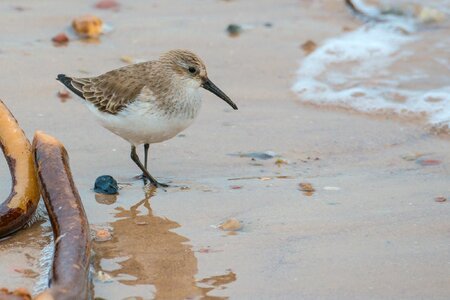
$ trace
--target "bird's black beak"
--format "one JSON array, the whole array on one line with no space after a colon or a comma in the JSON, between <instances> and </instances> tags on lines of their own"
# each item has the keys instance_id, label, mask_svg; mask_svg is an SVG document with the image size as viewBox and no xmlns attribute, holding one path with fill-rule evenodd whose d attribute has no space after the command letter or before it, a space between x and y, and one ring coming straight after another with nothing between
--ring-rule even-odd
<instances>
[{"instance_id":1,"label":"bird's black beak","mask_svg":"<svg viewBox=\"0 0 450 300\"><path fill-rule=\"evenodd\" d=\"M218 96L219 97L229 104L234 110L237 110L238 108L236 104L222 91L212 82L208 79L206 79L202 85L202 87Z\"/></svg>"}]
</instances>

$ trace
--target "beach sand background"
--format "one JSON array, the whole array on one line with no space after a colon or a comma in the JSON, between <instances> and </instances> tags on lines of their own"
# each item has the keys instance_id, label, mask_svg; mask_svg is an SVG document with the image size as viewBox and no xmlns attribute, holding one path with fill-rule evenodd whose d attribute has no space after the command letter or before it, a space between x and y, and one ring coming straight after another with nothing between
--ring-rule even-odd
<instances>
[{"instance_id":1,"label":"beach sand background","mask_svg":"<svg viewBox=\"0 0 450 300\"><path fill-rule=\"evenodd\" d=\"M304 105L291 90L299 63L305 57L300 45L309 39L318 43L342 33L344 28L356 29L361 25L339 1L258 0L250 1L124 1L118 11L93 9L94 1L1 1L0 8L1 35L0 40L0 97L10 108L29 137L38 129L53 135L64 143L69 153L72 171L90 222L97 227L109 227L113 232L113 240L94 244L94 272L102 270L112 277L104 282L94 278L94 296L106 299L122 299L133 296L142 299L226 298L241 299L447 299L450 292L450 204L434 202L437 196L450 197L450 142L448 136L434 136L420 120L406 120L390 115L369 116L342 109ZM221 100L205 91L203 108L197 121L180 136L150 148L150 171L160 179L189 189L176 187L154 193L145 192L142 182L132 180L139 172L129 158L129 145L97 124L87 109L74 97L63 103L56 95L60 87L54 78L60 73L76 76L94 75L125 65L119 58L125 55L144 60L152 59L171 48L188 48L199 54L206 62L210 78L238 104L239 110L234 112ZM37 292L47 280L43 248L51 242L51 229L45 220L0 242L1 285L9 288L24 287ZM72 41L65 47L54 47L50 38L68 27L74 17L87 13L98 15L114 29L97 44ZM108 173L125 184L118 198L107 203L96 198L92 188L96 177ZM290 163L278 166L275 159L253 161L249 158L228 155L255 151L274 151ZM215 226L232 217L242 220L243 229L233 236ZM5 198L10 189L8 172L5 162L0 160L0 196ZM230 38L224 30L231 23L251 25L238 37ZM316 191L309 197L298 189L301 182L311 183ZM436 165L420 164L418 157L437 161Z\"/></svg>"}]
</instances>

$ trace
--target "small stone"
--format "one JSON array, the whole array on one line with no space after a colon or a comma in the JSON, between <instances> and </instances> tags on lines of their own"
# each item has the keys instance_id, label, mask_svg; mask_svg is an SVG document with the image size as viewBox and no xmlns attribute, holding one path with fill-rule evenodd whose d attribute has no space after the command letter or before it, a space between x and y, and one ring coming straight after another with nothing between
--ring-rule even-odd
<instances>
[{"instance_id":1,"label":"small stone","mask_svg":"<svg viewBox=\"0 0 450 300\"><path fill-rule=\"evenodd\" d=\"M57 95L61 102L63 102L63 103L67 101L67 99L71 98L71 96L67 90L65 89L60 89L57 94Z\"/></svg>"},{"instance_id":2,"label":"small stone","mask_svg":"<svg viewBox=\"0 0 450 300\"><path fill-rule=\"evenodd\" d=\"M242 26L241 26L237 24L229 24L226 30L230 36L235 37L239 35L243 31Z\"/></svg>"},{"instance_id":3,"label":"small stone","mask_svg":"<svg viewBox=\"0 0 450 300\"><path fill-rule=\"evenodd\" d=\"M220 225L218 227L223 230L226 231L236 231L241 230L243 226L241 222L238 219L234 218L230 218Z\"/></svg>"},{"instance_id":4,"label":"small stone","mask_svg":"<svg viewBox=\"0 0 450 300\"><path fill-rule=\"evenodd\" d=\"M66 44L70 41L69 40L68 36L64 33L60 33L58 34L52 38L52 40L55 46L59 46L68 45Z\"/></svg>"},{"instance_id":5,"label":"small stone","mask_svg":"<svg viewBox=\"0 0 450 300\"><path fill-rule=\"evenodd\" d=\"M310 40L307 41L301 45L301 47L306 54L310 54L312 52L317 48L317 44L314 42Z\"/></svg>"},{"instance_id":6,"label":"small stone","mask_svg":"<svg viewBox=\"0 0 450 300\"><path fill-rule=\"evenodd\" d=\"M100 194L104 194L113 195L118 193L118 186L117 182L112 176L108 175L102 175L97 178L95 182L94 189L95 192Z\"/></svg>"}]
</instances>

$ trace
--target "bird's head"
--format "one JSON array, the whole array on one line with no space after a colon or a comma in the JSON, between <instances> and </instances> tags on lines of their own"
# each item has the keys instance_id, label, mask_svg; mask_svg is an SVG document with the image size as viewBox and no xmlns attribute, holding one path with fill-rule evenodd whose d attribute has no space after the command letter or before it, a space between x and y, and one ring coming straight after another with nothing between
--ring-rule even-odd
<instances>
[{"instance_id":1,"label":"bird's head","mask_svg":"<svg viewBox=\"0 0 450 300\"><path fill-rule=\"evenodd\" d=\"M163 64L170 69L177 78L185 85L189 87L196 88L202 87L218 96L230 105L233 109L237 110L238 109L235 103L222 91L208 78L206 68L202 60L196 55L190 51L186 50L170 50L162 55L159 60Z\"/></svg>"}]
</instances>

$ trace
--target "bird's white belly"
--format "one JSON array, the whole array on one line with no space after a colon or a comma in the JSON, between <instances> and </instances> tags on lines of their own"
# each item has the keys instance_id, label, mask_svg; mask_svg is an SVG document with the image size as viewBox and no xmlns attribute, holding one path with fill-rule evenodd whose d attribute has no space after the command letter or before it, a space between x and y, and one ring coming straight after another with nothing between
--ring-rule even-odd
<instances>
[{"instance_id":1,"label":"bird's white belly","mask_svg":"<svg viewBox=\"0 0 450 300\"><path fill-rule=\"evenodd\" d=\"M101 125L117 135L135 145L157 143L164 141L173 137L186 128L192 123L200 105L196 108L194 116L191 117L183 115L168 116L151 107L149 103L136 102L131 104L124 110L115 115L100 112L94 107L89 107L95 114Z\"/></svg>"}]
</instances>

